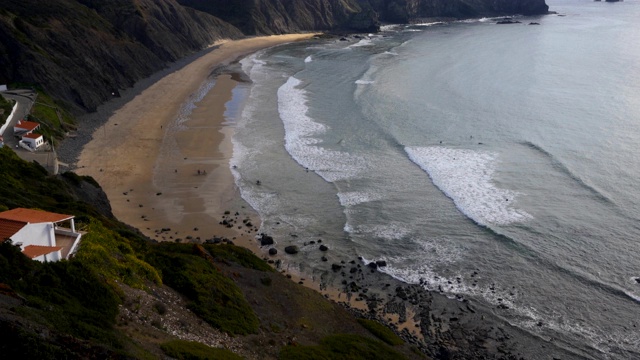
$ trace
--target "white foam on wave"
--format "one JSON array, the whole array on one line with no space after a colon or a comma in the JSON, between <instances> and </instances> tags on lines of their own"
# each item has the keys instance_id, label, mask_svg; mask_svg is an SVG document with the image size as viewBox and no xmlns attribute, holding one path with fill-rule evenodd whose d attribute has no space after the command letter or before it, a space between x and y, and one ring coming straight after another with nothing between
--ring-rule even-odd
<instances>
[{"instance_id":1,"label":"white foam on wave","mask_svg":"<svg viewBox=\"0 0 640 360\"><path fill-rule=\"evenodd\" d=\"M442 292L446 296L452 299L459 299L470 296L482 298L493 306L505 305L504 312L509 312L510 316L505 317L510 324L516 327L522 327L534 333L549 337L549 331L576 336L582 339L600 351L606 353L611 350L613 344L626 349L637 350L637 345L640 340L640 332L604 332L584 322L573 320L557 313L548 313L549 310L541 311L533 307L522 304L518 299L524 296L514 289L507 289L492 285L477 285L469 284L469 279L460 274L447 277L438 275L433 269L434 264L445 264L456 259L456 254L439 253L443 249L435 248L435 254L444 256L433 257L426 254L419 254L426 259L422 264L407 268L396 265L402 262L403 258L385 257L378 258L387 262L387 266L378 268L379 271L387 274L401 281L412 284L421 284L426 290ZM431 245L427 244L423 248L428 251Z\"/></svg>"},{"instance_id":2,"label":"white foam on wave","mask_svg":"<svg viewBox=\"0 0 640 360\"><path fill-rule=\"evenodd\" d=\"M305 64L306 63L309 63L313 61L312 56L310 55L308 56L304 59Z\"/></svg>"},{"instance_id":3,"label":"white foam on wave","mask_svg":"<svg viewBox=\"0 0 640 360\"><path fill-rule=\"evenodd\" d=\"M452 199L460 211L479 224L486 226L490 224L503 225L527 220L533 217L523 210L514 208L519 193L511 190L498 188L492 180L497 159L496 155L488 152L432 146L433 147L406 147L405 149L411 160L428 173L434 184L450 198Z\"/></svg>"},{"instance_id":4,"label":"white foam on wave","mask_svg":"<svg viewBox=\"0 0 640 360\"><path fill-rule=\"evenodd\" d=\"M362 39L358 42L349 46L350 48L357 47L371 46L374 45L372 39L366 38L364 39Z\"/></svg>"},{"instance_id":5,"label":"white foam on wave","mask_svg":"<svg viewBox=\"0 0 640 360\"><path fill-rule=\"evenodd\" d=\"M380 31L383 32L387 32L396 31L402 27L402 25L396 24L392 24L388 25L384 25L380 26Z\"/></svg>"},{"instance_id":6,"label":"white foam on wave","mask_svg":"<svg viewBox=\"0 0 640 360\"><path fill-rule=\"evenodd\" d=\"M350 226L348 228L348 233L353 234L364 235L367 239L376 238L390 241L403 239L411 234L411 230L405 223L395 222L396 223L376 224L362 224L356 227Z\"/></svg>"},{"instance_id":7,"label":"white foam on wave","mask_svg":"<svg viewBox=\"0 0 640 360\"><path fill-rule=\"evenodd\" d=\"M386 51L382 54L386 55L397 56L398 54L396 52Z\"/></svg>"},{"instance_id":8,"label":"white foam on wave","mask_svg":"<svg viewBox=\"0 0 640 360\"><path fill-rule=\"evenodd\" d=\"M372 80L366 80L360 79L355 81L355 84L362 85L368 85L373 84L376 82Z\"/></svg>"},{"instance_id":9,"label":"white foam on wave","mask_svg":"<svg viewBox=\"0 0 640 360\"><path fill-rule=\"evenodd\" d=\"M307 91L298 87L303 83L295 77L290 77L278 90L278 110L285 129L285 147L290 155L300 164L310 170L314 171L324 179L329 182L351 178L355 176L367 166L364 158L339 151L327 149L321 146L321 140L317 138L328 130L327 126L315 121L308 116Z\"/></svg>"},{"instance_id":10,"label":"white foam on wave","mask_svg":"<svg viewBox=\"0 0 640 360\"><path fill-rule=\"evenodd\" d=\"M447 246L449 245L444 239L419 240L419 248L414 253L422 260L409 267L401 265L406 261L406 256L381 256L380 259L387 261L387 266L378 270L396 279L411 284L418 284L424 281L423 286L428 290L433 291L437 291L444 286L448 287L457 283L446 278L438 275L434 269L437 266L444 266L458 261L461 257L459 248ZM461 293L460 289L450 288L442 289L454 294Z\"/></svg>"},{"instance_id":11,"label":"white foam on wave","mask_svg":"<svg viewBox=\"0 0 640 360\"><path fill-rule=\"evenodd\" d=\"M438 22L433 22L421 23L411 24L411 26L425 27L429 27L439 25L445 24L447 23L440 21L436 21Z\"/></svg>"},{"instance_id":12,"label":"white foam on wave","mask_svg":"<svg viewBox=\"0 0 640 360\"><path fill-rule=\"evenodd\" d=\"M240 62L243 72L249 76L252 80L261 73L264 73L264 69L268 63L265 61L258 58L264 54L264 50L262 50L244 58Z\"/></svg>"},{"instance_id":13,"label":"white foam on wave","mask_svg":"<svg viewBox=\"0 0 640 360\"><path fill-rule=\"evenodd\" d=\"M374 201L382 199L382 195L378 193L359 191L352 191L350 192L342 192L338 193L338 196L340 203L343 207L354 206L362 203Z\"/></svg>"},{"instance_id":14,"label":"white foam on wave","mask_svg":"<svg viewBox=\"0 0 640 360\"><path fill-rule=\"evenodd\" d=\"M189 120L191 113L197 108L196 104L202 100L216 84L216 81L214 80L207 79L194 93L190 95L186 102L181 105L178 115L175 121L176 126L180 128L183 123Z\"/></svg>"}]
</instances>

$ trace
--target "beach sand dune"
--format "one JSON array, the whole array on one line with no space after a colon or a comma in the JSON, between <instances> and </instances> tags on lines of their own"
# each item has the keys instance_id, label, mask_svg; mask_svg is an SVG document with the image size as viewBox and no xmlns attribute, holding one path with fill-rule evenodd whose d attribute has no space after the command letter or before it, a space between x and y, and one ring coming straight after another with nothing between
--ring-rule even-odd
<instances>
[{"instance_id":1,"label":"beach sand dune","mask_svg":"<svg viewBox=\"0 0 640 360\"><path fill-rule=\"evenodd\" d=\"M198 92L215 70L255 51L280 44L310 38L314 34L297 34L252 38L227 42L157 81L113 113L106 123L94 132L91 141L84 146L77 162L77 174L93 176L106 192L116 217L137 228L152 239L172 241L192 238L209 239L215 236L233 239L235 243L255 248L252 238L256 234L241 223L244 218L251 218L254 225L260 225L256 216L240 197L229 169L229 161L232 155L231 135L234 129L225 123L225 104L232 98L232 91L237 84L234 76L227 74L218 75L212 88L198 101L194 103L195 107L185 117L183 106L196 96ZM233 216L238 212L238 222L232 227L220 225L221 217L227 209Z\"/></svg>"}]
</instances>

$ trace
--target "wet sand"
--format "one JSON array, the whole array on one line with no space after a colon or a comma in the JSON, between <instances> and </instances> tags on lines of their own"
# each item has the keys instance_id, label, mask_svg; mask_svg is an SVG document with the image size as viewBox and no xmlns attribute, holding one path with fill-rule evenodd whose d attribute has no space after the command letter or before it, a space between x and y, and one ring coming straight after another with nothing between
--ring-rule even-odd
<instances>
[{"instance_id":1,"label":"wet sand","mask_svg":"<svg viewBox=\"0 0 640 360\"><path fill-rule=\"evenodd\" d=\"M225 123L225 103L232 98L232 90L238 84L229 74L218 75L214 87L196 105L187 118L180 115L184 103L194 96L215 70L255 51L280 44L310 38L314 34L296 34L253 38L227 42L159 80L144 90L111 115L108 121L94 132L91 141L84 145L78 159L76 172L81 175L90 175L98 181L108 196L115 216L126 223L139 229L152 239L171 241L206 240L214 237L225 237L237 244L255 248L255 241L241 221L250 217L253 225L259 225L259 219L241 199L228 165L233 152L231 141L232 126ZM230 211L232 216L238 211L238 223L231 227L219 224L224 211Z\"/></svg>"}]
</instances>

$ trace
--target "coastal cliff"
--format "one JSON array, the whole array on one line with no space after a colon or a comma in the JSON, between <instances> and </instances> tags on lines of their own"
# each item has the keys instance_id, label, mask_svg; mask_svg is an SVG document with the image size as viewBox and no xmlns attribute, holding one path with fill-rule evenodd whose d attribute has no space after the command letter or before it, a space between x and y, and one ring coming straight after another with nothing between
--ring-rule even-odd
<instances>
[{"instance_id":1,"label":"coastal cliff","mask_svg":"<svg viewBox=\"0 0 640 360\"><path fill-rule=\"evenodd\" d=\"M74 109L78 113L95 110L98 105L111 98L118 90L130 87L137 81L163 68L166 64L199 50L220 39L241 37L242 33L234 27L211 15L181 6L173 0L116 0L107 2L94 0L52 0L44 4L36 0L5 1L0 11L0 83L20 83L40 86Z\"/></svg>"},{"instance_id":2,"label":"coastal cliff","mask_svg":"<svg viewBox=\"0 0 640 360\"><path fill-rule=\"evenodd\" d=\"M549 10L544 0L495 0L491 1L485 0L394 0L390 1L378 0L367 0L371 5L380 15L381 21L403 23L416 21L422 18L432 18L436 17L455 18L468 18L488 16L493 16L512 15L516 14L523 15L531 15L546 14Z\"/></svg>"},{"instance_id":3,"label":"coastal cliff","mask_svg":"<svg viewBox=\"0 0 640 360\"><path fill-rule=\"evenodd\" d=\"M177 0L182 4L217 16L235 25L247 34L275 34L300 31L321 30L375 31L380 22L393 23L406 23L426 18L470 18L474 17L512 15L516 14L529 15L546 14L549 10L544 0L303 0L225 0L214 2L206 0Z\"/></svg>"},{"instance_id":4,"label":"coastal cliff","mask_svg":"<svg viewBox=\"0 0 640 360\"><path fill-rule=\"evenodd\" d=\"M377 30L380 22L403 23L434 17L461 18L518 14L545 14L549 9L543 0L218 0L115 0L106 2L97 0L52 0L44 4L36 0L7 0L0 9L0 84L24 84L41 86L77 114L94 111L96 107L118 94L118 90L131 87L134 83L165 67L169 63L202 49L221 39L233 39L248 35L263 35L315 31L345 31L372 32Z\"/></svg>"}]
</instances>

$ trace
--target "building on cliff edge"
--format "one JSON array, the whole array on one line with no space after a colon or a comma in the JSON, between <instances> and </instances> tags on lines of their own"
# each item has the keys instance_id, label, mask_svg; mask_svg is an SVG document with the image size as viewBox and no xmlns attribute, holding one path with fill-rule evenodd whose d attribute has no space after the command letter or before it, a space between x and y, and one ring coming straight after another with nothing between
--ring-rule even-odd
<instances>
[{"instance_id":1,"label":"building on cliff edge","mask_svg":"<svg viewBox=\"0 0 640 360\"><path fill-rule=\"evenodd\" d=\"M74 216L23 208L17 208L0 213L0 242L11 240L14 244L19 245L23 253L31 259L43 262L57 261L70 258L78 248L82 234L75 229Z\"/></svg>"}]
</instances>

